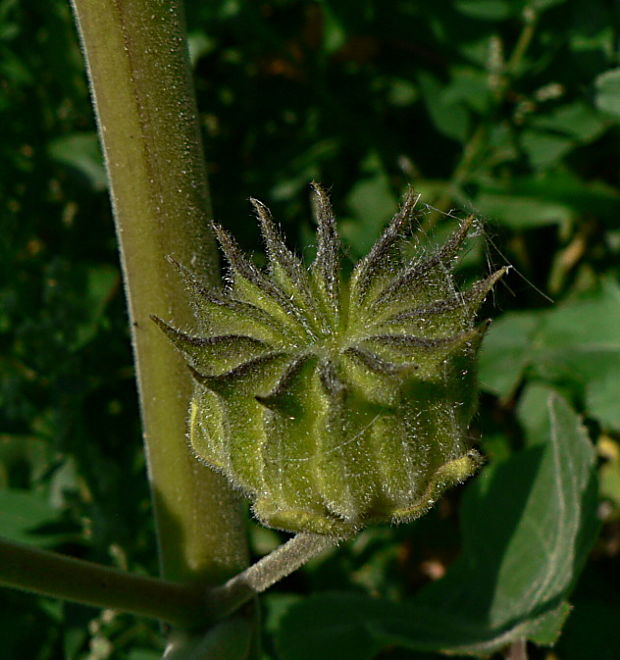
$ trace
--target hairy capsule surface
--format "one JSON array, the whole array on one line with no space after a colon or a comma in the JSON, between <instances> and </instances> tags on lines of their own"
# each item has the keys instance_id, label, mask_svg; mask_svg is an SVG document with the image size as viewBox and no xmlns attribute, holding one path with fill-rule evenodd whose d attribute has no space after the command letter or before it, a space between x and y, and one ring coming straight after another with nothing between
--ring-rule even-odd
<instances>
[{"instance_id":1,"label":"hairy capsule surface","mask_svg":"<svg viewBox=\"0 0 620 660\"><path fill-rule=\"evenodd\" d=\"M318 228L317 255L309 269L289 250L265 205L253 199L266 248L267 268L261 271L241 251L232 237L217 225L214 230L228 264L230 279L220 290L207 289L196 276L179 264L194 304L199 332L189 334L153 318L186 357L195 382L189 422L190 445L197 458L219 471L251 499L254 513L263 524L292 532L307 532L346 537L369 523L410 521L426 512L445 489L472 476L482 459L468 447L467 430L477 404L475 360L487 323L475 325L476 311L505 268L459 292L451 272L474 225L473 217L465 218L442 246L407 257L403 255L418 198L411 190L395 217L366 257L359 261L348 278L342 275L339 240L329 199L320 186L313 183Z\"/></svg>"}]
</instances>

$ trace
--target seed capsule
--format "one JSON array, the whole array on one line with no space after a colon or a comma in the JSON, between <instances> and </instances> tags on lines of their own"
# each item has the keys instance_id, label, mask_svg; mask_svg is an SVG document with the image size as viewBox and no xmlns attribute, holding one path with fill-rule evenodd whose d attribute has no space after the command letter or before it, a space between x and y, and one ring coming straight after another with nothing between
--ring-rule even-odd
<instances>
[{"instance_id":1,"label":"seed capsule","mask_svg":"<svg viewBox=\"0 0 620 660\"><path fill-rule=\"evenodd\" d=\"M288 531L347 536L371 522L407 522L427 512L444 489L469 477L481 462L478 453L468 448L467 430L476 406L475 360L487 324L474 325L476 311L505 268L463 292L457 291L451 272L473 224L473 217L465 219L443 246L405 260L402 251L418 198L412 191L380 239L345 280L341 272L339 241L329 199L320 186L313 184L318 220L318 254L308 270L286 246L265 205L253 199L266 247L268 268L261 272L240 250L233 238L217 225L213 227L230 269L230 283L220 291L207 290L182 266L201 329L201 336L192 336L154 319L187 359L196 384L190 412L190 442L197 457L221 472L252 500L254 513L263 524Z\"/></svg>"}]
</instances>

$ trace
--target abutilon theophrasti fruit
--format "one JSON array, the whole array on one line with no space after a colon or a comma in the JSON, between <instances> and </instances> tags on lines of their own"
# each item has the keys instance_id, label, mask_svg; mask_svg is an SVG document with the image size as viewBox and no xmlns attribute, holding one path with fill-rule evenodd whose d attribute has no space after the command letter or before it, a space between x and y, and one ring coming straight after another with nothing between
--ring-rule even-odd
<instances>
[{"instance_id":1,"label":"abutilon theophrasti fruit","mask_svg":"<svg viewBox=\"0 0 620 660\"><path fill-rule=\"evenodd\" d=\"M194 274L182 267L194 305L199 331L189 334L154 319L186 357L196 385L189 414L189 439L195 456L225 475L252 500L254 513L263 524L289 531L347 536L369 523L410 521L426 512L446 488L469 477L480 463L479 455L468 447L467 430L478 400L475 376L476 355L487 324L474 325L476 311L505 268L462 292L457 289L451 271L474 224L473 218L464 219L445 243L434 249L420 249L411 259L404 256L408 230L414 218L417 196L410 191L396 216L365 258L357 263L349 278L342 275L336 225L328 197L318 185L313 185L318 226L317 257L308 269L287 247L266 206L253 199L266 248L268 267L260 271L240 250L233 238L217 225L213 227L228 264L230 279L220 290L207 289Z\"/></svg>"}]
</instances>

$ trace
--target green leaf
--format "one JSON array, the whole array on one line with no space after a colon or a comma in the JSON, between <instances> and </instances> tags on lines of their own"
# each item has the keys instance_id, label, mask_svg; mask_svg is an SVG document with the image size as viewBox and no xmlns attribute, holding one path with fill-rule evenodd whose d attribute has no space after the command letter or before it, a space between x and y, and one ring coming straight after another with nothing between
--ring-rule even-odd
<instances>
[{"instance_id":1,"label":"green leaf","mask_svg":"<svg viewBox=\"0 0 620 660\"><path fill-rule=\"evenodd\" d=\"M547 410L547 403L549 396L557 392L552 387L546 384L537 382L528 382L525 386L519 398L517 409L517 417L524 431L526 441L530 446L540 441L540 439L548 436L549 430L549 418Z\"/></svg>"},{"instance_id":2,"label":"green leaf","mask_svg":"<svg viewBox=\"0 0 620 660\"><path fill-rule=\"evenodd\" d=\"M543 13L542 12L556 5L566 2L566 0L533 0L531 6L539 12Z\"/></svg>"},{"instance_id":3,"label":"green leaf","mask_svg":"<svg viewBox=\"0 0 620 660\"><path fill-rule=\"evenodd\" d=\"M155 651L143 649L134 649L130 651L128 656L128 660L161 660L161 653Z\"/></svg>"},{"instance_id":4,"label":"green leaf","mask_svg":"<svg viewBox=\"0 0 620 660\"><path fill-rule=\"evenodd\" d=\"M272 591L265 594L261 600L261 615L263 619L265 631L269 634L273 634L279 627L282 618L291 607L299 602L303 599L303 595L292 593L281 593Z\"/></svg>"},{"instance_id":5,"label":"green leaf","mask_svg":"<svg viewBox=\"0 0 620 660\"><path fill-rule=\"evenodd\" d=\"M435 604L429 609L420 607L410 611L410 621L405 624L401 621L385 622L382 629L375 627L375 636L382 640L384 646L398 646L414 650L431 651L435 650L449 654L470 655L486 657L517 640L526 639L545 645L553 645L558 638L559 632L570 611L568 604L563 603L543 614L521 622L511 622L510 626L495 631L488 627L488 622L483 618L476 622L462 613L467 609L441 612L441 602ZM461 603L463 608L469 607L470 603ZM417 623L410 622L417 616ZM454 608L452 602L449 607Z\"/></svg>"},{"instance_id":6,"label":"green leaf","mask_svg":"<svg viewBox=\"0 0 620 660\"><path fill-rule=\"evenodd\" d=\"M323 44L324 48L327 53L332 53L343 47L347 39L347 33L346 29L337 13L332 10L330 3L322 2L324 26L324 40Z\"/></svg>"},{"instance_id":7,"label":"green leaf","mask_svg":"<svg viewBox=\"0 0 620 660\"><path fill-rule=\"evenodd\" d=\"M564 134L585 143L595 140L605 131L609 123L601 114L588 104L582 101L578 101L564 105L545 115L535 115L529 123L534 127Z\"/></svg>"},{"instance_id":8,"label":"green leaf","mask_svg":"<svg viewBox=\"0 0 620 660\"><path fill-rule=\"evenodd\" d=\"M284 615L276 637L278 656L285 660L342 660L342 658L354 658L358 660L371 660L386 644L375 635L374 626L392 618L399 620L402 614L398 605L382 599L374 599L363 594L332 593L312 596L295 605Z\"/></svg>"},{"instance_id":9,"label":"green leaf","mask_svg":"<svg viewBox=\"0 0 620 660\"><path fill-rule=\"evenodd\" d=\"M568 222L574 214L570 206L547 199L541 199L524 195L514 195L481 191L476 200L476 208L493 222L504 225L516 230L521 230L548 225Z\"/></svg>"},{"instance_id":10,"label":"green leaf","mask_svg":"<svg viewBox=\"0 0 620 660\"><path fill-rule=\"evenodd\" d=\"M205 658L214 658L246 660L251 656L250 649L252 645L253 629L251 618L237 615L219 622L205 631L179 631L169 638L165 656L169 660L197 660Z\"/></svg>"},{"instance_id":11,"label":"green leaf","mask_svg":"<svg viewBox=\"0 0 620 660\"><path fill-rule=\"evenodd\" d=\"M193 69L195 67L200 58L212 52L217 46L216 41L203 32L196 31L188 34L188 48L190 60Z\"/></svg>"},{"instance_id":12,"label":"green leaf","mask_svg":"<svg viewBox=\"0 0 620 660\"><path fill-rule=\"evenodd\" d=\"M571 5L571 11L565 13L572 14L570 24L565 27L570 47L572 59L581 75L587 75L584 80L592 80L601 72L616 63L616 33L614 22L613 6L602 3L593 3L586 0L575 0Z\"/></svg>"},{"instance_id":13,"label":"green leaf","mask_svg":"<svg viewBox=\"0 0 620 660\"><path fill-rule=\"evenodd\" d=\"M117 268L103 265L87 267L85 274L86 281L85 300L83 311L84 316L76 326L76 335L71 347L74 351L88 344L96 335L103 320L106 305L112 297L120 282L120 275Z\"/></svg>"},{"instance_id":14,"label":"green leaf","mask_svg":"<svg viewBox=\"0 0 620 660\"><path fill-rule=\"evenodd\" d=\"M620 373L620 355L616 353L605 365L605 368L586 384L586 405L591 414L597 418L607 427L613 429L620 429L620 384L618 380Z\"/></svg>"},{"instance_id":15,"label":"green leaf","mask_svg":"<svg viewBox=\"0 0 620 660\"><path fill-rule=\"evenodd\" d=\"M596 104L599 109L616 117L620 117L620 68L615 68L599 75L595 81L596 99Z\"/></svg>"},{"instance_id":16,"label":"green leaf","mask_svg":"<svg viewBox=\"0 0 620 660\"><path fill-rule=\"evenodd\" d=\"M391 104L397 107L406 107L411 105L418 99L419 93L417 88L410 80L401 78L395 78L389 81L389 100Z\"/></svg>"},{"instance_id":17,"label":"green leaf","mask_svg":"<svg viewBox=\"0 0 620 660\"><path fill-rule=\"evenodd\" d=\"M556 164L570 151L576 146L575 141L571 138L544 131L530 129L526 129L521 134L520 143L531 164L534 169L543 169Z\"/></svg>"},{"instance_id":18,"label":"green leaf","mask_svg":"<svg viewBox=\"0 0 620 660\"><path fill-rule=\"evenodd\" d=\"M566 600L597 533L594 452L578 417L563 399L553 394L548 401L550 436L506 461L489 467L467 488L462 509L463 553L444 578L426 587L416 598L401 606L389 602L360 595L333 594L312 598L292 607L284 618L278 634L278 645L284 660L301 660L317 657L329 660L345 657L370 658L390 644L416 650L486 655L500 649L514 640L526 638L546 645L554 642L569 611Z\"/></svg>"},{"instance_id":19,"label":"green leaf","mask_svg":"<svg viewBox=\"0 0 620 660\"><path fill-rule=\"evenodd\" d=\"M530 358L529 354L531 342L540 322L540 315L534 312L518 312L505 314L491 325L483 343L479 359L479 379L481 388L498 396L505 398L509 397L519 383Z\"/></svg>"},{"instance_id":20,"label":"green leaf","mask_svg":"<svg viewBox=\"0 0 620 660\"><path fill-rule=\"evenodd\" d=\"M508 18L520 12L522 7L522 3L509 0L458 0L455 4L456 9L462 13L473 18L492 21L500 20Z\"/></svg>"},{"instance_id":21,"label":"green leaf","mask_svg":"<svg viewBox=\"0 0 620 660\"><path fill-rule=\"evenodd\" d=\"M418 77L420 88L431 120L437 131L461 143L465 141L469 133L470 125L470 114L462 104L451 101L446 95L445 85L433 75L427 72L421 72Z\"/></svg>"},{"instance_id":22,"label":"green leaf","mask_svg":"<svg viewBox=\"0 0 620 660\"><path fill-rule=\"evenodd\" d=\"M563 399L553 394L548 400L549 437L503 463L489 468L468 488L462 509L463 553L444 579L430 585L411 604L415 629L410 635L412 648L422 648L424 613L432 612L439 648L477 654L490 653L519 638L532 638L550 644L558 634L568 610L565 602L597 533L594 451L578 417ZM423 608L416 618L416 603ZM441 642L440 629L445 641Z\"/></svg>"},{"instance_id":23,"label":"green leaf","mask_svg":"<svg viewBox=\"0 0 620 660\"><path fill-rule=\"evenodd\" d=\"M35 660L60 656L62 652L59 648L58 639L58 631L63 624L58 618L53 616L45 606L45 601L32 595L15 590L4 589L0 590L0 606L2 613L0 620L0 637L2 641L2 657L7 659L26 658ZM61 657L78 657L61 655Z\"/></svg>"},{"instance_id":24,"label":"green leaf","mask_svg":"<svg viewBox=\"0 0 620 660\"><path fill-rule=\"evenodd\" d=\"M615 219L620 212L620 195L616 189L600 181L584 181L568 171L555 171L539 172L533 176L515 178L506 184L496 181L483 181L481 191L476 201L476 206L492 220L517 229L526 229L530 227L573 220L581 215L597 215L603 220L615 223Z\"/></svg>"},{"instance_id":25,"label":"green leaf","mask_svg":"<svg viewBox=\"0 0 620 660\"><path fill-rule=\"evenodd\" d=\"M455 67L451 72L451 79L450 84L446 86L442 96L444 103L457 105L461 102L477 112L481 114L485 113L493 99L489 85L488 76L488 72L470 67Z\"/></svg>"},{"instance_id":26,"label":"green leaf","mask_svg":"<svg viewBox=\"0 0 620 660\"><path fill-rule=\"evenodd\" d=\"M59 540L57 535L52 536L45 531L46 526L58 522L58 511L49 504L46 498L34 492L13 490L0 490L0 535L14 541L33 545L46 546Z\"/></svg>"},{"instance_id":27,"label":"green leaf","mask_svg":"<svg viewBox=\"0 0 620 660\"><path fill-rule=\"evenodd\" d=\"M89 183L93 190L99 191L107 189L107 178L96 132L88 133L75 133L54 139L49 145L49 153L52 158L78 171Z\"/></svg>"},{"instance_id":28,"label":"green leaf","mask_svg":"<svg viewBox=\"0 0 620 660\"><path fill-rule=\"evenodd\" d=\"M584 399L588 414L598 419L604 427L620 428L620 416L617 403L620 398L620 287L615 281L605 281L599 291L589 293L575 300L566 302L544 312L527 312L506 314L491 327L481 350L479 377L482 388L504 398L510 396L525 373L544 382L565 388Z\"/></svg>"},{"instance_id":29,"label":"green leaf","mask_svg":"<svg viewBox=\"0 0 620 660\"><path fill-rule=\"evenodd\" d=\"M366 176L353 185L347 199L348 206L352 209L353 221L342 222L341 231L357 257L367 253L378 236L397 205L397 201L391 188L389 178L377 153L371 151L366 157L362 165L363 171Z\"/></svg>"},{"instance_id":30,"label":"green leaf","mask_svg":"<svg viewBox=\"0 0 620 660\"><path fill-rule=\"evenodd\" d=\"M30 470L30 478L32 482L37 482L48 472L53 459L51 450L48 444L39 437L14 434L3 434L0 441L0 490L10 488L11 483L10 474L21 465L28 465Z\"/></svg>"},{"instance_id":31,"label":"green leaf","mask_svg":"<svg viewBox=\"0 0 620 660\"><path fill-rule=\"evenodd\" d=\"M531 354L531 369L537 376L549 382L572 385L576 391L584 396L588 413L607 427L620 428L620 418L617 403L620 399L620 287L615 281L604 281L601 290L577 300L557 307L546 314Z\"/></svg>"}]
</instances>

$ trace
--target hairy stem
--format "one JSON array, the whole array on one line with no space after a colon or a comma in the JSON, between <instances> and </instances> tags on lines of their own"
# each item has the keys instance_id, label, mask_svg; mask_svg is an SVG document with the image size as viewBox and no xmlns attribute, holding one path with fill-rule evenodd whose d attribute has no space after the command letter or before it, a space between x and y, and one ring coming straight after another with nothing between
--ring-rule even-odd
<instances>
[{"instance_id":1,"label":"hairy stem","mask_svg":"<svg viewBox=\"0 0 620 660\"><path fill-rule=\"evenodd\" d=\"M205 618L204 594L202 589L168 581L135 575L119 570L9 541L0 537L0 585L31 591L43 595L57 597L94 606L113 609L159 619L183 628L204 624Z\"/></svg>"},{"instance_id":2,"label":"hairy stem","mask_svg":"<svg viewBox=\"0 0 620 660\"><path fill-rule=\"evenodd\" d=\"M300 533L272 552L239 574L232 578L222 586L210 590L207 594L207 607L210 612L217 612L218 618L226 617L256 595L264 591L281 579L292 573L318 554L340 542L340 538L314 534Z\"/></svg>"},{"instance_id":3,"label":"hairy stem","mask_svg":"<svg viewBox=\"0 0 620 660\"><path fill-rule=\"evenodd\" d=\"M181 282L164 257L171 254L193 268L217 277L217 255L207 223L210 213L202 151L187 54L181 4L176 0L72 0L83 44L109 179L128 299L149 473L155 505L162 573L168 579L206 584L221 581L247 564L245 538L237 502L223 478L199 464L189 453L184 436L191 382L183 360L148 317L153 314L187 327L193 320Z\"/></svg>"}]
</instances>

